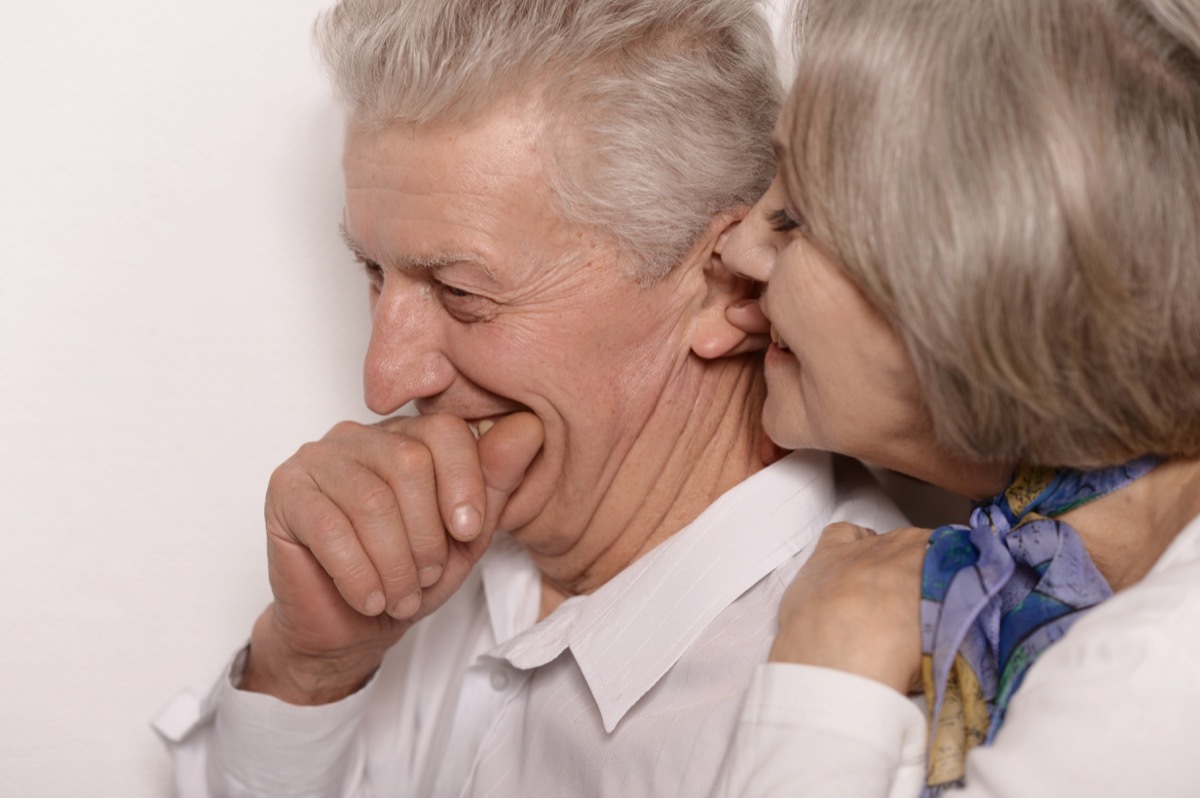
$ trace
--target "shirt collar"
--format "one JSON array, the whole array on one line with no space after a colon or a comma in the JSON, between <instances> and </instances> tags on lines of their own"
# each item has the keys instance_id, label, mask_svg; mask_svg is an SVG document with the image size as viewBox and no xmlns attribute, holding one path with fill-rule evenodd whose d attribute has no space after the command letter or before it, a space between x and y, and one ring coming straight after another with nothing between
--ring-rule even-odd
<instances>
[{"instance_id":1,"label":"shirt collar","mask_svg":"<svg viewBox=\"0 0 1200 798\"><path fill-rule=\"evenodd\" d=\"M694 521L641 558L592 594L568 599L547 618L515 635L497 634L502 643L491 653L524 670L544 665L569 648L587 682L607 730L611 732L628 711L682 657L714 619L747 590L814 541L833 511L835 492L829 455L798 451L758 473L726 492ZM513 551L494 559L510 561L503 568L484 567L484 584L494 631L502 632L496 613L508 615L514 608L502 606L502 570L511 574Z\"/></svg>"}]
</instances>

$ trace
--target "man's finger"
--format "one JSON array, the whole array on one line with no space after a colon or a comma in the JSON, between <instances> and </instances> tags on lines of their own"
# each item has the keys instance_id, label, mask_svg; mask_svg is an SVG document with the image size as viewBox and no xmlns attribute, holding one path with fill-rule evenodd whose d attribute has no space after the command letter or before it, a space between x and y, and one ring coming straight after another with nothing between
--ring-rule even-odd
<instances>
[{"instance_id":1,"label":"man's finger","mask_svg":"<svg viewBox=\"0 0 1200 798\"><path fill-rule=\"evenodd\" d=\"M448 542L442 514L439 509L437 491L436 458L421 442L405 440L405 448L417 448L425 463L424 468L413 468L407 477L393 478L391 484L399 503L403 520L405 541L417 572L418 588L426 588L437 582L441 575L447 560ZM421 602L411 599L406 608L415 611ZM392 612L393 617L408 618L412 612Z\"/></svg>"},{"instance_id":2,"label":"man's finger","mask_svg":"<svg viewBox=\"0 0 1200 798\"><path fill-rule=\"evenodd\" d=\"M350 521L338 506L326 496L314 490L296 495L293 500L285 504L276 523L268 522L268 530L279 537L283 545L293 541L307 548L333 582L346 603L363 615L376 616L385 609L385 597L377 571L360 542Z\"/></svg>"},{"instance_id":3,"label":"man's finger","mask_svg":"<svg viewBox=\"0 0 1200 798\"><path fill-rule=\"evenodd\" d=\"M466 541L473 539L482 531L486 496L477 442L467 423L456 417L444 414L433 414L421 417L389 419L379 425L389 431L420 441L432 456L432 465L436 488L436 502L444 528L456 539ZM427 547L420 541L414 539L414 551L421 560Z\"/></svg>"}]
</instances>

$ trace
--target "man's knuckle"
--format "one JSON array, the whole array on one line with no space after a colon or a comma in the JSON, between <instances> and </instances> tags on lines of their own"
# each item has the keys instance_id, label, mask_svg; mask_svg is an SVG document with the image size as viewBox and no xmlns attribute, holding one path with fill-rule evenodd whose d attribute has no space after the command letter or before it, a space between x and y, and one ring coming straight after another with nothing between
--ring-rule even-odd
<instances>
[{"instance_id":1,"label":"man's knuckle","mask_svg":"<svg viewBox=\"0 0 1200 798\"><path fill-rule=\"evenodd\" d=\"M347 520L339 513L331 510L316 512L310 516L308 525L311 538L310 548L319 545L334 546L347 535Z\"/></svg>"},{"instance_id":2,"label":"man's knuckle","mask_svg":"<svg viewBox=\"0 0 1200 798\"><path fill-rule=\"evenodd\" d=\"M395 514L397 507L396 499L390 487L383 483L364 489L358 500L358 505L363 514L369 518L374 519L389 518Z\"/></svg>"},{"instance_id":3,"label":"man's knuckle","mask_svg":"<svg viewBox=\"0 0 1200 798\"><path fill-rule=\"evenodd\" d=\"M313 464L320 463L327 455L330 450L330 444L324 440L307 442L299 447L294 455L279 468L287 473L304 472L312 468Z\"/></svg>"},{"instance_id":4,"label":"man's knuckle","mask_svg":"<svg viewBox=\"0 0 1200 798\"><path fill-rule=\"evenodd\" d=\"M395 445L394 462L399 469L407 473L427 472L432 464L432 457L429 451L424 445L412 440L402 440Z\"/></svg>"},{"instance_id":5,"label":"man's knuckle","mask_svg":"<svg viewBox=\"0 0 1200 798\"><path fill-rule=\"evenodd\" d=\"M280 490L294 486L297 482L305 478L306 470L297 459L299 455L299 450L296 455L282 463L272 471L268 481L268 489Z\"/></svg>"},{"instance_id":6,"label":"man's knuckle","mask_svg":"<svg viewBox=\"0 0 1200 798\"><path fill-rule=\"evenodd\" d=\"M327 434L325 438L340 438L355 434L360 430L363 429L363 425L357 422L347 420L343 420L334 425Z\"/></svg>"}]
</instances>

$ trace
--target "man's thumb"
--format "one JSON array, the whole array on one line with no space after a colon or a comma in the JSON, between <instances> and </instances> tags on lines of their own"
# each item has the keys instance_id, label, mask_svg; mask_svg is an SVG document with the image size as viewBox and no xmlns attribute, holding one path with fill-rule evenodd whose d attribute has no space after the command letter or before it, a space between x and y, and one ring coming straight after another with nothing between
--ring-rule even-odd
<instances>
[{"instance_id":1,"label":"man's thumb","mask_svg":"<svg viewBox=\"0 0 1200 798\"><path fill-rule=\"evenodd\" d=\"M509 497L520 485L527 469L543 445L544 431L541 421L533 413L519 412L502 417L480 438L479 445L480 462L484 478L487 503L483 527L484 532L489 534L495 529Z\"/></svg>"}]
</instances>

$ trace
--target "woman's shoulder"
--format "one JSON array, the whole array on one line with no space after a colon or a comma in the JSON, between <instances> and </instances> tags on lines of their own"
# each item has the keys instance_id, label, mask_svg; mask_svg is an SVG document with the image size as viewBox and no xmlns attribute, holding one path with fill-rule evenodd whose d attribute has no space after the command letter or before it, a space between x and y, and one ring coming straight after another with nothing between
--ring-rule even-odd
<instances>
[{"instance_id":1,"label":"woman's shoulder","mask_svg":"<svg viewBox=\"0 0 1200 798\"><path fill-rule=\"evenodd\" d=\"M1158 572L1200 568L1200 516L1197 516L1187 525L1180 532L1164 552L1148 575L1147 580Z\"/></svg>"},{"instance_id":2,"label":"woman's shoulder","mask_svg":"<svg viewBox=\"0 0 1200 798\"><path fill-rule=\"evenodd\" d=\"M1183 529L1143 579L1092 610L1075 625L1057 648L1063 649L1058 655L1075 666L1085 666L1090 662L1127 659L1145 664L1162 658L1182 655L1200 658L1200 517L1196 517Z\"/></svg>"},{"instance_id":3,"label":"woman's shoulder","mask_svg":"<svg viewBox=\"0 0 1200 798\"><path fill-rule=\"evenodd\" d=\"M1126 603L1154 606L1173 597L1180 601L1187 600L1187 607L1199 611L1196 605L1200 603L1200 515L1185 526L1165 550L1158 560L1142 580L1116 596L1109 602L1119 607ZM1117 602L1129 593L1131 598Z\"/></svg>"},{"instance_id":4,"label":"woman's shoulder","mask_svg":"<svg viewBox=\"0 0 1200 798\"><path fill-rule=\"evenodd\" d=\"M1200 657L1200 518L1187 525L1145 578L1087 613L1032 666L1010 705L1007 719L994 746L971 756L976 779L985 770L990 784L1022 784L1022 789L994 793L1030 795L1131 795L1192 796L1200 794L1200 772L1190 766L1194 745L1191 733L1200 710L1200 679L1195 678ZM1040 791L1029 789L1021 773L1038 772L1028 764L1051 751L1055 764L1041 771Z\"/></svg>"}]
</instances>

